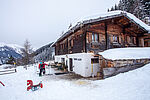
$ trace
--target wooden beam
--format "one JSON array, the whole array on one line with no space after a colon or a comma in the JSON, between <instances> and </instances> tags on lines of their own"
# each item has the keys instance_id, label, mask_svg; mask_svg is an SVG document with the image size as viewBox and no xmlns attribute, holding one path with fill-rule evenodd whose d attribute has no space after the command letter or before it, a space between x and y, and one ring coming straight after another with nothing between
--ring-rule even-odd
<instances>
[{"instance_id":1,"label":"wooden beam","mask_svg":"<svg viewBox=\"0 0 150 100\"><path fill-rule=\"evenodd\" d=\"M84 35L85 39L85 51L87 54L87 50L86 43L87 45L87 40L86 36L87 34L86 29L84 33L85 37Z\"/></svg>"},{"instance_id":2,"label":"wooden beam","mask_svg":"<svg viewBox=\"0 0 150 100\"><path fill-rule=\"evenodd\" d=\"M84 42L84 52L88 53L87 52L87 46L86 48L87 44L87 31L89 27L89 25L85 26L84 25L83 30Z\"/></svg>"},{"instance_id":3,"label":"wooden beam","mask_svg":"<svg viewBox=\"0 0 150 100\"><path fill-rule=\"evenodd\" d=\"M107 27L107 23L105 21L105 39L106 43L105 50L109 49L108 48L108 38Z\"/></svg>"},{"instance_id":4,"label":"wooden beam","mask_svg":"<svg viewBox=\"0 0 150 100\"><path fill-rule=\"evenodd\" d=\"M100 75L101 79L104 79L104 74L103 69L105 66L105 58L104 60L103 56L99 55L99 59L100 71Z\"/></svg>"},{"instance_id":5,"label":"wooden beam","mask_svg":"<svg viewBox=\"0 0 150 100\"><path fill-rule=\"evenodd\" d=\"M124 38L123 45L124 48L125 46L125 39L126 41L125 37L126 39L125 34L125 27L123 27L122 30Z\"/></svg>"},{"instance_id":6,"label":"wooden beam","mask_svg":"<svg viewBox=\"0 0 150 100\"><path fill-rule=\"evenodd\" d=\"M138 34L136 38L136 43L139 48L139 39Z\"/></svg>"},{"instance_id":7,"label":"wooden beam","mask_svg":"<svg viewBox=\"0 0 150 100\"><path fill-rule=\"evenodd\" d=\"M66 47L67 51L68 55L69 54L68 45L69 41L68 43L68 37L67 40Z\"/></svg>"}]
</instances>

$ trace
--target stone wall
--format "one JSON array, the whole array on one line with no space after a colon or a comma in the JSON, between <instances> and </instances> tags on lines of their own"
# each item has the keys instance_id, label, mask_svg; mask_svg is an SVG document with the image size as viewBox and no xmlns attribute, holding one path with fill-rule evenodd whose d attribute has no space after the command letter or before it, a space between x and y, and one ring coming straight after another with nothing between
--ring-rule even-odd
<instances>
[{"instance_id":1,"label":"stone wall","mask_svg":"<svg viewBox=\"0 0 150 100\"><path fill-rule=\"evenodd\" d=\"M136 69L141 67L145 65L146 64L150 63L150 58L148 59L125 59L115 60L111 60L105 59L105 66L103 66L103 77L105 78L113 76L118 74L121 73Z\"/></svg>"}]
</instances>

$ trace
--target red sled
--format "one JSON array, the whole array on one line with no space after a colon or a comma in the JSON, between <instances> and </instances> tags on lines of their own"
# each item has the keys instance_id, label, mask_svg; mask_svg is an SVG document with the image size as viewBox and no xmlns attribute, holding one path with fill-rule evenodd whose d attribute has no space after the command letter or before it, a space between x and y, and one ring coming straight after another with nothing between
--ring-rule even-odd
<instances>
[{"instance_id":1,"label":"red sled","mask_svg":"<svg viewBox=\"0 0 150 100\"><path fill-rule=\"evenodd\" d=\"M28 92L31 88L32 91L35 91L39 89L39 88L43 88L42 80L39 84L35 85L33 85L33 81L31 80L27 80L27 87L28 85L27 90Z\"/></svg>"},{"instance_id":2,"label":"red sled","mask_svg":"<svg viewBox=\"0 0 150 100\"><path fill-rule=\"evenodd\" d=\"M0 82L3 86L5 86L1 81Z\"/></svg>"}]
</instances>

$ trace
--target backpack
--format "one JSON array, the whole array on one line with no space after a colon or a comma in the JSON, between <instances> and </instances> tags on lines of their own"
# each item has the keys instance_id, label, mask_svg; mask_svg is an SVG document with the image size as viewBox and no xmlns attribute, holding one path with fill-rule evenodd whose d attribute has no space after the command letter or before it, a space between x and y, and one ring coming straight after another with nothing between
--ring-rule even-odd
<instances>
[{"instance_id":1,"label":"backpack","mask_svg":"<svg viewBox=\"0 0 150 100\"><path fill-rule=\"evenodd\" d=\"M45 66L43 64L40 64L40 69L41 69Z\"/></svg>"}]
</instances>

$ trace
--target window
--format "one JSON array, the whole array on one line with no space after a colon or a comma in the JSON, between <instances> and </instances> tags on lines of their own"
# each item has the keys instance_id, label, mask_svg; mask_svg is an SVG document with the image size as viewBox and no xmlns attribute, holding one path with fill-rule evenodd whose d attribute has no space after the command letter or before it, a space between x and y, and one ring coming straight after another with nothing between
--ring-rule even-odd
<instances>
[{"instance_id":1,"label":"window","mask_svg":"<svg viewBox=\"0 0 150 100\"><path fill-rule=\"evenodd\" d=\"M136 40L134 40L135 38L131 36L130 39L130 43L136 44L135 43L134 41Z\"/></svg>"},{"instance_id":2,"label":"window","mask_svg":"<svg viewBox=\"0 0 150 100\"><path fill-rule=\"evenodd\" d=\"M92 58L91 61L92 64L97 63L99 63L99 59L97 58Z\"/></svg>"},{"instance_id":3,"label":"window","mask_svg":"<svg viewBox=\"0 0 150 100\"><path fill-rule=\"evenodd\" d=\"M71 40L71 47L73 47L73 40Z\"/></svg>"},{"instance_id":4,"label":"window","mask_svg":"<svg viewBox=\"0 0 150 100\"><path fill-rule=\"evenodd\" d=\"M61 44L61 49L63 49L63 44Z\"/></svg>"},{"instance_id":5,"label":"window","mask_svg":"<svg viewBox=\"0 0 150 100\"><path fill-rule=\"evenodd\" d=\"M61 62L64 63L65 62L65 58L61 58Z\"/></svg>"},{"instance_id":6,"label":"window","mask_svg":"<svg viewBox=\"0 0 150 100\"><path fill-rule=\"evenodd\" d=\"M94 33L92 33L92 42L95 41L94 38Z\"/></svg>"},{"instance_id":7,"label":"window","mask_svg":"<svg viewBox=\"0 0 150 100\"><path fill-rule=\"evenodd\" d=\"M69 40L69 45L71 48L71 40Z\"/></svg>"},{"instance_id":8,"label":"window","mask_svg":"<svg viewBox=\"0 0 150 100\"><path fill-rule=\"evenodd\" d=\"M96 33L92 33L92 42L98 42L99 38L98 39L98 34Z\"/></svg>"},{"instance_id":9,"label":"window","mask_svg":"<svg viewBox=\"0 0 150 100\"><path fill-rule=\"evenodd\" d=\"M69 47L73 47L73 40L69 40Z\"/></svg>"},{"instance_id":10,"label":"window","mask_svg":"<svg viewBox=\"0 0 150 100\"><path fill-rule=\"evenodd\" d=\"M98 34L95 34L95 41L98 42Z\"/></svg>"},{"instance_id":11,"label":"window","mask_svg":"<svg viewBox=\"0 0 150 100\"><path fill-rule=\"evenodd\" d=\"M113 42L119 42L119 37L117 35L113 35Z\"/></svg>"},{"instance_id":12,"label":"window","mask_svg":"<svg viewBox=\"0 0 150 100\"><path fill-rule=\"evenodd\" d=\"M65 48L65 44L63 44L63 50Z\"/></svg>"}]
</instances>

